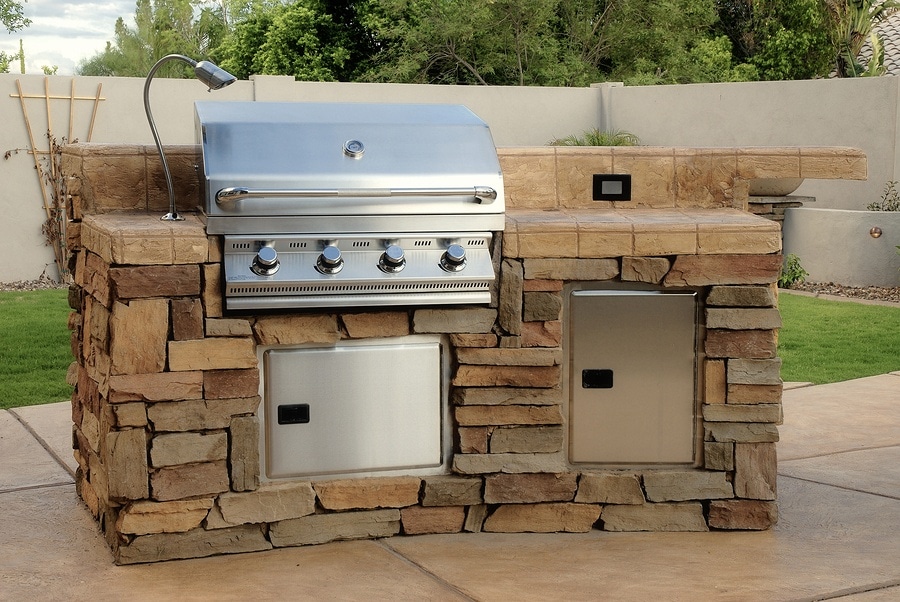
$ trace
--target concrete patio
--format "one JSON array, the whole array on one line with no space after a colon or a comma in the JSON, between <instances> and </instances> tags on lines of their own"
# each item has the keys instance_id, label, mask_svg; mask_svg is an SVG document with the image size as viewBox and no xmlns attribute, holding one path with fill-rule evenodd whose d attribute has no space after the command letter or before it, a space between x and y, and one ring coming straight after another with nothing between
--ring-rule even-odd
<instances>
[{"instance_id":1,"label":"concrete patio","mask_svg":"<svg viewBox=\"0 0 900 602\"><path fill-rule=\"evenodd\" d=\"M74 492L69 402L0 411L0 600L275 600L598 600L844 600L870 602L900 599L900 371L890 374L819 386L787 385L784 395L784 424L779 429L779 523L767 532L527 534L469 534L404 537L373 541L354 541L147 565L115 566L95 522Z\"/></svg>"}]
</instances>

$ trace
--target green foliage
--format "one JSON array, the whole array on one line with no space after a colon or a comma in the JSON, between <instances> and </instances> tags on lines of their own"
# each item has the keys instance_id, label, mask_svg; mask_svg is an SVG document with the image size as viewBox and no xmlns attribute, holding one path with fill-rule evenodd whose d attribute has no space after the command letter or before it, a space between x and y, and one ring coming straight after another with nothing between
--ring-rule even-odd
<instances>
[{"instance_id":1,"label":"green foliage","mask_svg":"<svg viewBox=\"0 0 900 602\"><path fill-rule=\"evenodd\" d=\"M880 200L867 205L867 210L872 211L900 211L900 191L897 190L898 181L890 181L886 183L885 188Z\"/></svg>"},{"instance_id":2,"label":"green foliage","mask_svg":"<svg viewBox=\"0 0 900 602\"><path fill-rule=\"evenodd\" d=\"M831 13L832 21L833 42L836 49L836 63L838 77L878 76L885 73L883 45L879 37L874 31L874 26L895 12L900 8L900 0L830 0L827 5ZM867 39L871 41L873 52L867 64L863 66L859 61L860 53Z\"/></svg>"},{"instance_id":3,"label":"green foliage","mask_svg":"<svg viewBox=\"0 0 900 602\"><path fill-rule=\"evenodd\" d=\"M25 17L23 4L28 1L18 2L15 0L0 0L0 23L7 31L11 33L27 27L31 24L31 20Z\"/></svg>"},{"instance_id":4,"label":"green foliage","mask_svg":"<svg viewBox=\"0 0 900 602\"><path fill-rule=\"evenodd\" d=\"M72 360L67 325L69 310L67 299L68 290L62 289L52 289L26 292L0 292L0 405L2 409L60 401L70 396L71 389L65 380L67 369Z\"/></svg>"},{"instance_id":5,"label":"green foliage","mask_svg":"<svg viewBox=\"0 0 900 602\"><path fill-rule=\"evenodd\" d=\"M574 135L570 135L566 137L552 140L548 145L559 146L633 146L641 144L639 138L635 135L621 130L609 131L601 131L596 127L585 132L580 136Z\"/></svg>"},{"instance_id":6,"label":"green foliage","mask_svg":"<svg viewBox=\"0 0 900 602\"><path fill-rule=\"evenodd\" d=\"M782 378L786 381L799 381L823 384L882 374L900 370L900 355L896 354L900 346L900 308L868 305L853 302L831 301L792 294L781 294L779 298L779 308L782 315L783 325L778 338L778 354L782 359Z\"/></svg>"},{"instance_id":7,"label":"green foliage","mask_svg":"<svg viewBox=\"0 0 900 602\"><path fill-rule=\"evenodd\" d=\"M785 259L778 281L779 288L789 288L795 284L802 283L808 275L801 265L799 257L794 254L788 254Z\"/></svg>"}]
</instances>

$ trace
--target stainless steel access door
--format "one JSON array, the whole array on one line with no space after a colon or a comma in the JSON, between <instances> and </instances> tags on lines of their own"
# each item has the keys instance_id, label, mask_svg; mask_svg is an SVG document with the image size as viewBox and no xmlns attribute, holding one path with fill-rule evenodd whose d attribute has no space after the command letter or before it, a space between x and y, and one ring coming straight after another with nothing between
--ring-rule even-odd
<instances>
[{"instance_id":1,"label":"stainless steel access door","mask_svg":"<svg viewBox=\"0 0 900 602\"><path fill-rule=\"evenodd\" d=\"M569 298L568 347L569 373L569 459L573 463L622 464L680 464L693 462L695 445L696 294L692 292L597 290L574 290Z\"/></svg>"},{"instance_id":2,"label":"stainless steel access door","mask_svg":"<svg viewBox=\"0 0 900 602\"><path fill-rule=\"evenodd\" d=\"M347 343L325 348L274 348L263 352L265 429L263 447L267 478L274 478L370 472L380 474L391 470L441 467L444 460L443 435L445 388L440 342L409 337L376 344Z\"/></svg>"}]
</instances>

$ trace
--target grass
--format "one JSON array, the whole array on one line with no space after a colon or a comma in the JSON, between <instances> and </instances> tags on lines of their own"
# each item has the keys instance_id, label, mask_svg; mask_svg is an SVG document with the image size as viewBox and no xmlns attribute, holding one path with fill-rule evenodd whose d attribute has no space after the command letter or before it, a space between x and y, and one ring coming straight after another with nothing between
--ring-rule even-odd
<instances>
[{"instance_id":1,"label":"grass","mask_svg":"<svg viewBox=\"0 0 900 602\"><path fill-rule=\"evenodd\" d=\"M73 360L70 347L70 334L67 328L67 316L71 310L68 306L66 288L31 291L0 291L0 409L57 402L71 397L72 388L65 382L67 368Z\"/></svg>"},{"instance_id":2,"label":"grass","mask_svg":"<svg viewBox=\"0 0 900 602\"><path fill-rule=\"evenodd\" d=\"M783 360L782 378L786 381L806 381L821 384L875 375L900 370L900 308L831 301L784 293L779 302L784 325L779 334L779 355ZM65 381L66 371L72 359L66 322L69 312L66 289L0 292L0 409L56 402L70 398L71 388Z\"/></svg>"},{"instance_id":3,"label":"grass","mask_svg":"<svg viewBox=\"0 0 900 602\"><path fill-rule=\"evenodd\" d=\"M786 381L801 381L822 384L848 380L900 370L900 307L875 306L849 302L831 301L784 293L778 298L784 327L780 330L778 354L783 359L782 378Z\"/></svg>"}]
</instances>

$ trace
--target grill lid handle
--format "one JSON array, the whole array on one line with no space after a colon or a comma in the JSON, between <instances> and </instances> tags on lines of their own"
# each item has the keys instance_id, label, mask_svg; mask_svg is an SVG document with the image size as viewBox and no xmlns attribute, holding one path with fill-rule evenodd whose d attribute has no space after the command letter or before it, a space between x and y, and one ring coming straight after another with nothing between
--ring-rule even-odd
<instances>
[{"instance_id":1,"label":"grill lid handle","mask_svg":"<svg viewBox=\"0 0 900 602\"><path fill-rule=\"evenodd\" d=\"M406 188L346 189L252 189L244 187L228 187L220 190L215 194L216 202L219 206L227 206L246 199L261 198L310 198L333 197L367 197L376 198L399 197L432 197L471 196L480 204L492 204L497 198L497 193L495 189L485 186L477 186L469 188Z\"/></svg>"}]
</instances>

